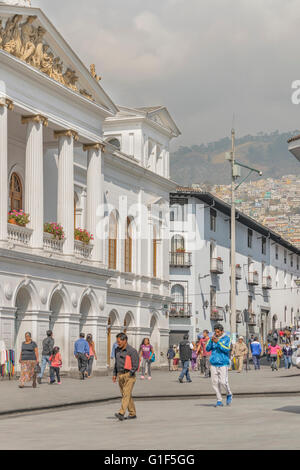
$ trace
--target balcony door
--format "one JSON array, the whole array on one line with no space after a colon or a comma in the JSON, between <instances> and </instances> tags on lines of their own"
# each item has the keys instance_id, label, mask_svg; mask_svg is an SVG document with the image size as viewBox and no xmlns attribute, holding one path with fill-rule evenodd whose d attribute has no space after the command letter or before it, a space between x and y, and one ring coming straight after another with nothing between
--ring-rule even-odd
<instances>
[{"instance_id":1,"label":"balcony door","mask_svg":"<svg viewBox=\"0 0 300 470\"><path fill-rule=\"evenodd\" d=\"M17 173L13 173L11 176L10 183L10 210L15 210L19 211L19 210L23 209L23 193L21 180Z\"/></svg>"}]
</instances>

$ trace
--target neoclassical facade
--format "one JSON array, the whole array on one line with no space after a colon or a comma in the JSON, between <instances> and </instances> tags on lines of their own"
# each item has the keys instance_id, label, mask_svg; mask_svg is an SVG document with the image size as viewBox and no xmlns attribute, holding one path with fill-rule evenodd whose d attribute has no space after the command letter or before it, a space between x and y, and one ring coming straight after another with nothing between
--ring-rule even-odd
<instances>
[{"instance_id":1,"label":"neoclassical facade","mask_svg":"<svg viewBox=\"0 0 300 470\"><path fill-rule=\"evenodd\" d=\"M64 371L77 368L72 349L80 331L93 334L99 359L95 370L104 374L110 364L110 353L115 334L126 330L132 345L138 347L144 336L149 336L157 353L158 365L166 364L169 330L165 306L170 302L168 246L169 242L168 213L169 194L177 186L169 179L169 143L181 133L164 106L145 108L128 108L117 106L102 88L94 65L88 70L39 8L31 8L29 1L0 1L0 183L1 187L0 210L0 338L18 354L25 332L29 330L40 346L47 329L53 329L56 345L61 347ZM26 226L17 225L7 216L11 210L24 211L30 217ZM58 238L44 230L47 223L62 225L63 238ZM88 244L75 238L75 229L88 231L94 237Z\"/></svg>"}]
</instances>

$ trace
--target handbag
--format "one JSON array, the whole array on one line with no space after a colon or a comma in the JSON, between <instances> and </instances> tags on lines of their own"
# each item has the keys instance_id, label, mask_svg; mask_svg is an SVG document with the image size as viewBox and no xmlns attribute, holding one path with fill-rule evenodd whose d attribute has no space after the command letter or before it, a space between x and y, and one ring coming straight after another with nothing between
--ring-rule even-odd
<instances>
[{"instance_id":1,"label":"handbag","mask_svg":"<svg viewBox=\"0 0 300 470\"><path fill-rule=\"evenodd\" d=\"M150 361L151 363L155 362L156 359L155 354L154 352L153 352L149 359L150 359Z\"/></svg>"},{"instance_id":2,"label":"handbag","mask_svg":"<svg viewBox=\"0 0 300 470\"><path fill-rule=\"evenodd\" d=\"M36 374L40 374L41 372L41 368L38 362L35 367L34 372Z\"/></svg>"}]
</instances>

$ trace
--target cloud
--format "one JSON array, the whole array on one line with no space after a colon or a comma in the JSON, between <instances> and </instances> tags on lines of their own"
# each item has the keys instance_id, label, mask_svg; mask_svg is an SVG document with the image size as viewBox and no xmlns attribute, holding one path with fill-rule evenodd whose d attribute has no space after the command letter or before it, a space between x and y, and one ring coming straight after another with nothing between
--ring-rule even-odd
<instances>
[{"instance_id":1,"label":"cloud","mask_svg":"<svg viewBox=\"0 0 300 470\"><path fill-rule=\"evenodd\" d=\"M98 73L103 76L103 86L116 103L135 106L166 104L183 133L178 143L193 144L214 140L229 133L233 111L237 117L238 135L278 129L285 130L297 128L300 108L291 104L291 82L300 78L298 25L300 17L300 5L298 0L110 0L89 0L85 2L77 0L32 0L33 4L42 8L86 64L96 63Z\"/></svg>"}]
</instances>

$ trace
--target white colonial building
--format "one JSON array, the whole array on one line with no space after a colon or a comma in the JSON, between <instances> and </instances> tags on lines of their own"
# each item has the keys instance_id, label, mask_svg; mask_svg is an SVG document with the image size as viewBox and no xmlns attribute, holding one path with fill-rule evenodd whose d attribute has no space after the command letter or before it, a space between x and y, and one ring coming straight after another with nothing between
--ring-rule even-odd
<instances>
[{"instance_id":1,"label":"white colonial building","mask_svg":"<svg viewBox=\"0 0 300 470\"><path fill-rule=\"evenodd\" d=\"M179 188L171 194L171 206L170 276L172 301L170 313L170 344L177 344L184 333L189 333L192 339L205 328L211 331L216 321L223 323L226 330L230 331L230 229L231 207L211 194L193 188ZM300 319L300 291L295 282L300 276L300 251L278 235L244 214L237 212L236 229L236 284L237 330L239 335L256 334L264 341L269 330L286 326L297 325Z\"/></svg>"},{"instance_id":2,"label":"white colonial building","mask_svg":"<svg viewBox=\"0 0 300 470\"><path fill-rule=\"evenodd\" d=\"M0 1L0 183L1 187L0 210L0 338L18 354L26 331L31 331L33 339L40 345L47 329L53 329L56 345L60 346L65 370L76 369L73 347L80 331L93 334L99 359L96 364L96 371L104 373L110 364L110 352L115 333L127 331L132 345L138 347L144 336L149 336L157 353L158 365L165 365L169 338L169 325L164 306L170 300L168 246L169 242L168 225L164 223L169 203L169 193L177 187L169 178L169 142L180 133L165 106L135 109L116 106L102 88L94 66L88 70L41 10L30 6L30 1ZM25 227L8 222L8 212L14 209L29 214L29 223ZM61 223L65 238L59 239L44 231L44 223ZM86 229L95 236L88 244L74 239L74 228Z\"/></svg>"}]
</instances>

